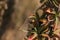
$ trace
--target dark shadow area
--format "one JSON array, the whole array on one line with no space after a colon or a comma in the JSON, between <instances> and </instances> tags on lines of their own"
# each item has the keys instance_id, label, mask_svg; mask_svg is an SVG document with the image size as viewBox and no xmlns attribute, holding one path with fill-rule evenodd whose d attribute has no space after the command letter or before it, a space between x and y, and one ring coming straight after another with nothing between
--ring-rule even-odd
<instances>
[{"instance_id":1,"label":"dark shadow area","mask_svg":"<svg viewBox=\"0 0 60 40\"><path fill-rule=\"evenodd\" d=\"M6 29L10 28L8 27L10 26L6 26L10 23L11 20L11 17L12 13L14 10L13 5L14 7L14 0L8 0L7 5L8 3L8 8L9 9L5 10L5 12L3 16L3 20L2 25L0 29L0 40L1 40L2 35L5 33Z\"/></svg>"}]
</instances>

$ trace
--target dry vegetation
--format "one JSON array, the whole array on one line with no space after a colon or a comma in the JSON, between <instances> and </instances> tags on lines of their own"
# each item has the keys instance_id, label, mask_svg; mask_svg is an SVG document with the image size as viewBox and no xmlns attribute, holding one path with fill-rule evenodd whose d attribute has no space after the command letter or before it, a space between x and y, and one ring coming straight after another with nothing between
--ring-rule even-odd
<instances>
[{"instance_id":1,"label":"dry vegetation","mask_svg":"<svg viewBox=\"0 0 60 40\"><path fill-rule=\"evenodd\" d=\"M27 23L28 19L27 20L28 17L29 16L33 13L34 14L37 8L41 6L42 4L41 5L39 1L41 0L7 0L9 1L4 0L2 1L0 1L0 40L24 40L25 35L26 37L27 32L25 32L19 29L22 29L27 30L28 28L28 21ZM39 10L39 12L40 12L40 11Z\"/></svg>"}]
</instances>

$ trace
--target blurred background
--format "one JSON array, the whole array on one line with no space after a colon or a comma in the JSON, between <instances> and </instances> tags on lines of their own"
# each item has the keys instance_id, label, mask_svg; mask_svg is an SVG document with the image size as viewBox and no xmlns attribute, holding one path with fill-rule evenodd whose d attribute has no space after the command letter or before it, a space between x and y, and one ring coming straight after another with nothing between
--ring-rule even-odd
<instances>
[{"instance_id":1,"label":"blurred background","mask_svg":"<svg viewBox=\"0 0 60 40\"><path fill-rule=\"evenodd\" d=\"M28 29L28 25L29 23L28 23L28 17L33 14L35 14L37 8L38 9L44 3L40 3L40 0L0 0L0 40L24 40L25 35L26 36L27 32L23 31L22 30L27 30ZM40 10L37 12L42 13L42 10ZM41 16L42 14L40 14ZM21 29L22 29L22 30Z\"/></svg>"},{"instance_id":2,"label":"blurred background","mask_svg":"<svg viewBox=\"0 0 60 40\"><path fill-rule=\"evenodd\" d=\"M0 40L24 40L25 35L26 37L27 32L24 32L19 29L23 29L27 30L28 28L28 24L27 19L29 15L30 17L30 15L35 13L36 9L40 6L40 0L0 0Z\"/></svg>"}]
</instances>

